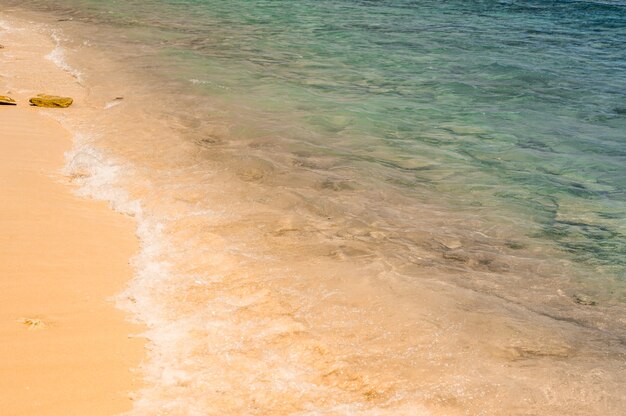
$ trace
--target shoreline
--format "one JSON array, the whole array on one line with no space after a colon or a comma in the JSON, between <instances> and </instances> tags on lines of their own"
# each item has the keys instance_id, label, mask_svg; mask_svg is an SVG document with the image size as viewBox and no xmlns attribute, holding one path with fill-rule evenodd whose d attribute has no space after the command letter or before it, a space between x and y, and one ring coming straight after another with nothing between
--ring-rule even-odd
<instances>
[{"instance_id":1,"label":"shoreline","mask_svg":"<svg viewBox=\"0 0 626 416\"><path fill-rule=\"evenodd\" d=\"M509 233L478 236L464 233L455 208L439 210L435 203L410 209L412 200L369 182L352 181L334 168L339 159L299 151L283 161L267 156L274 138L255 138L251 131L234 138L227 122L237 119L204 117L211 98L175 90L182 85L160 74L158 59L125 60L142 50L108 37L127 32L80 19L22 11L3 14L20 33L5 44L11 61L0 67L0 75L11 74L5 92L17 97L23 111L7 108L7 118L40 131L53 132L63 125L58 149L39 149L33 131L24 133L25 161L41 151L41 160L62 154L74 133L74 148L66 154L65 178L58 174L62 161L49 168L38 165L31 170L66 190L65 181L78 186L80 192L133 217L142 250L132 259L135 275L125 291L117 296L118 306L146 324L149 355L141 365L145 381L130 414L247 413L251 405L263 414L300 414L311 408L327 414L340 406L355 414L389 415L499 413L506 409L547 414L618 413L623 406L619 393L622 348L619 309L591 292L587 295L560 275L559 259L517 238L504 242ZM105 237L101 253L113 246L120 259L119 284L98 295L103 299L122 289L129 272L124 266L137 244L125 245L126 221L107 211L120 234ZM6 321L25 330L27 338L57 330L59 318L28 310ZM33 109L24 104L36 93L70 95L77 101L67 110ZM124 388L97 392L98 410L114 414L130 406ZM75 210L68 200L62 211L91 218L97 204ZM81 327L106 335L108 326L87 317ZM117 347L96 345L89 351L100 359ZM128 382L129 365L116 367L118 383ZM392 199L374 205L367 187ZM122 337L134 330L117 325L112 332ZM468 217L469 230L481 230L477 217ZM160 97L180 97L175 110ZM103 300L101 317L115 314ZM15 402L33 404L29 391ZM87 248L83 234L73 252ZM64 283L60 287L83 287L78 275L76 283ZM363 202L364 211L353 211L355 201ZM46 394L54 379L41 384ZM344 214L361 213L353 222ZM23 361L40 355L28 351ZM54 415L73 411L53 408ZM50 284L35 289L44 294ZM48 216L48 207L36 217ZM397 212L377 211L385 206Z\"/></svg>"},{"instance_id":2,"label":"shoreline","mask_svg":"<svg viewBox=\"0 0 626 416\"><path fill-rule=\"evenodd\" d=\"M68 179L61 176L65 154L72 146L72 136L54 117L75 111L87 93L72 75L58 67L48 55L56 48L53 42L34 28L11 30L4 28L0 33L0 63L2 95L10 95L18 101L18 107L0 106L0 200L4 201L0 206L0 292L3 296L0 318L0 409L11 415L49 415L72 414L108 415L130 410L132 403L129 392L139 390L141 375L130 370L138 366L143 356L144 341L134 336L141 328L127 321L127 314L116 308L111 297L122 291L133 275L128 259L139 250L133 220L110 209L106 203L82 198L74 194ZM73 96L77 101L70 109L50 110L28 107L28 99L35 92L52 92Z\"/></svg>"}]
</instances>

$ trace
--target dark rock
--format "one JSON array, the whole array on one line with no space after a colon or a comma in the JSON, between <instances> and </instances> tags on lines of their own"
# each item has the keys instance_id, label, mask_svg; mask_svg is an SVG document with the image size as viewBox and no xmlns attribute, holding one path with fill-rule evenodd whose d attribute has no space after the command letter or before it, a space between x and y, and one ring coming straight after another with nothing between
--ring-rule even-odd
<instances>
[{"instance_id":1,"label":"dark rock","mask_svg":"<svg viewBox=\"0 0 626 416\"><path fill-rule=\"evenodd\" d=\"M506 246L512 249L517 250L525 248L525 245L522 243L515 241L508 240L510 241L506 241L505 244Z\"/></svg>"},{"instance_id":2,"label":"dark rock","mask_svg":"<svg viewBox=\"0 0 626 416\"><path fill-rule=\"evenodd\" d=\"M597 305L597 302L588 296L584 294L575 294L573 297L575 302L582 305L593 306Z\"/></svg>"}]
</instances>

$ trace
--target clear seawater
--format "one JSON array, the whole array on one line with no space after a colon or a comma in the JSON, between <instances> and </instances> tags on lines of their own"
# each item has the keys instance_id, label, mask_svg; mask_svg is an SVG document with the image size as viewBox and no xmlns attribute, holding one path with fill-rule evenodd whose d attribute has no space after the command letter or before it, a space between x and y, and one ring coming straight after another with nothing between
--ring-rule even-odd
<instances>
[{"instance_id":1,"label":"clear seawater","mask_svg":"<svg viewBox=\"0 0 626 416\"><path fill-rule=\"evenodd\" d=\"M140 257L139 275L131 296L145 308L137 313L153 326L154 355L162 371L150 370L154 389L146 391L136 413L170 414L391 414L601 414L620 414L624 402L615 396L623 362L626 261L626 3L619 1L362 1L350 0L112 1L0 2L52 13L67 36L65 47L76 54L72 61L103 102L121 94L125 101L110 110L110 121L120 123L114 135L100 130L99 146L130 166L125 188L140 205L152 239L168 243ZM115 76L124 73L132 83L115 85Z\"/></svg>"},{"instance_id":2,"label":"clear seawater","mask_svg":"<svg viewBox=\"0 0 626 416\"><path fill-rule=\"evenodd\" d=\"M182 82L191 81L196 93L238 104L242 113L249 112L261 122L255 134L279 136L339 154L356 163L375 164L406 173L407 193L425 186L442 194L454 195L460 205L482 206L511 221L520 221L530 237L549 240L574 259L623 276L626 264L626 5L616 1L300 1L65 1L55 2L53 8L67 7L66 13L126 30L135 42L150 44L154 71Z\"/></svg>"}]
</instances>

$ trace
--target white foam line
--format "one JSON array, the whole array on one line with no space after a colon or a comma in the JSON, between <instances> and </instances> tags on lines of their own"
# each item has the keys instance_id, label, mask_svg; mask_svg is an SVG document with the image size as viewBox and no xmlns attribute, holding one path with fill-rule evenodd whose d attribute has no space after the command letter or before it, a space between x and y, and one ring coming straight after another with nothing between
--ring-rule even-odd
<instances>
[{"instance_id":1,"label":"white foam line","mask_svg":"<svg viewBox=\"0 0 626 416\"><path fill-rule=\"evenodd\" d=\"M56 46L45 58L53 62L53 63L76 79L79 83L83 83L82 73L67 63L66 57L66 53L65 49L61 46L62 40L59 29L53 29L51 33L51 37L54 41Z\"/></svg>"},{"instance_id":2,"label":"white foam line","mask_svg":"<svg viewBox=\"0 0 626 416\"><path fill-rule=\"evenodd\" d=\"M135 320L145 325L148 329L142 334L148 341L149 358L143 366L144 375L150 384L142 392L138 392L134 407L128 414L136 415L151 414L156 396L163 385L179 382L189 376L180 370L170 361L178 356L170 351L177 349L184 336L179 327L179 323L172 323L163 305L159 304L154 294L164 290L169 286L163 283L171 280L173 275L170 264L162 259L164 253L171 251L170 244L164 233L162 223L146 216L140 202L134 199L122 188L121 181L132 174L132 167L122 164L93 145L93 136L78 133L74 138L74 148L65 153L66 161L63 173L79 186L79 195L109 202L113 210L133 216L137 225L136 234L140 242L140 251L130 260L134 270L134 276L124 291L115 297L116 306L132 314Z\"/></svg>"},{"instance_id":3,"label":"white foam line","mask_svg":"<svg viewBox=\"0 0 626 416\"><path fill-rule=\"evenodd\" d=\"M25 30L22 28L17 28L13 26L5 20L1 19L0 20L0 29L1 29L6 32L12 33L19 32Z\"/></svg>"}]
</instances>

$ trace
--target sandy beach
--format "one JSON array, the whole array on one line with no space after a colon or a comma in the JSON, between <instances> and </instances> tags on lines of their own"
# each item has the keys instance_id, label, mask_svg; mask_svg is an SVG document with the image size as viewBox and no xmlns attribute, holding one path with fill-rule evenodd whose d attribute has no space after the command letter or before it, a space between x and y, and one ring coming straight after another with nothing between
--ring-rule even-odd
<instances>
[{"instance_id":1,"label":"sandy beach","mask_svg":"<svg viewBox=\"0 0 626 416\"><path fill-rule=\"evenodd\" d=\"M442 2L189 1L0 0L0 95L15 98L18 106L0 106L0 416L111 416L315 416L626 415L626 207L624 55L626 12L608 2ZM28 101L40 93L74 98L70 108L33 108Z\"/></svg>"},{"instance_id":2,"label":"sandy beach","mask_svg":"<svg viewBox=\"0 0 626 416\"><path fill-rule=\"evenodd\" d=\"M128 259L139 249L131 219L112 211L106 203L87 200L75 195L68 179L61 172L64 162L64 152L72 147L72 135L52 117L79 108L85 92L74 77L45 58L55 47L50 38L35 31L2 28L0 36L0 95L10 95L19 102L18 106L0 106L0 413L4 415L109 415L131 409L130 392L139 387L139 374L130 370L138 366L142 356L143 342L134 335L142 329L131 325L122 312L116 309L111 297L120 292L133 274ZM75 107L55 110L29 107L28 98L39 92L63 93L75 97Z\"/></svg>"}]
</instances>

